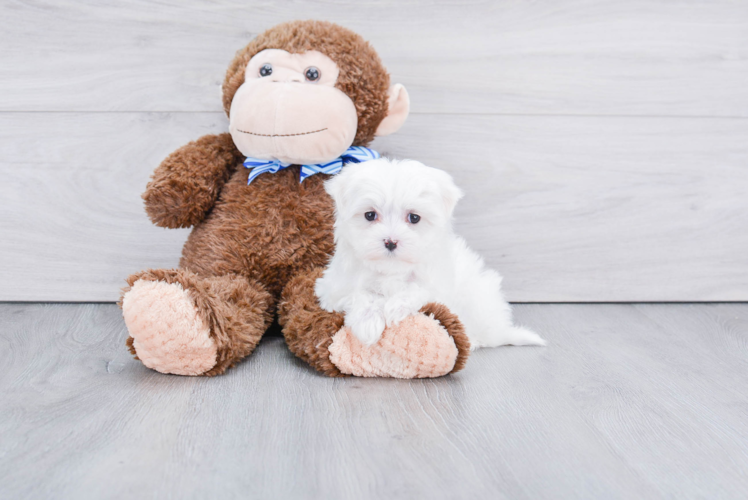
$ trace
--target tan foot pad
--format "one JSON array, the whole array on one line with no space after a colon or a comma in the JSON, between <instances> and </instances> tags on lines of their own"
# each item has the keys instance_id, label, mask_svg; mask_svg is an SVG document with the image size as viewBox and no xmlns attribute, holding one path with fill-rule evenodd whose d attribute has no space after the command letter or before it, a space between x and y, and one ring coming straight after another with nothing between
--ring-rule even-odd
<instances>
[{"instance_id":1,"label":"tan foot pad","mask_svg":"<svg viewBox=\"0 0 748 500\"><path fill-rule=\"evenodd\" d=\"M122 305L125 322L132 338L132 346L144 365L159 372L182 375L200 375L211 369L216 363L217 350L215 342L211 337L209 329L189 295L178 283L171 284L160 281L137 280L123 298Z\"/></svg>"},{"instance_id":2,"label":"tan foot pad","mask_svg":"<svg viewBox=\"0 0 748 500\"><path fill-rule=\"evenodd\" d=\"M331 362L344 374L366 377L423 378L439 377L450 373L454 367L458 356L458 350L453 339L437 320L421 314L417 314L409 317L392 327L386 328L380 340L374 345L367 347L361 344L348 328L344 327L333 336L333 341L329 348Z\"/></svg>"}]
</instances>

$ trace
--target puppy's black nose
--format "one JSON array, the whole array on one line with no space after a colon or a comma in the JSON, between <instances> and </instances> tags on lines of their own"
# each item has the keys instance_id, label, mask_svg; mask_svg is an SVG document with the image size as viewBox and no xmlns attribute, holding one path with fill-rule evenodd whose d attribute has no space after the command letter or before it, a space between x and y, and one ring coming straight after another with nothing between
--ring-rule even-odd
<instances>
[{"instance_id":1,"label":"puppy's black nose","mask_svg":"<svg viewBox=\"0 0 748 500\"><path fill-rule=\"evenodd\" d=\"M389 251L393 251L396 249L397 245L398 244L390 239L386 239L388 240L385 240L384 245Z\"/></svg>"}]
</instances>

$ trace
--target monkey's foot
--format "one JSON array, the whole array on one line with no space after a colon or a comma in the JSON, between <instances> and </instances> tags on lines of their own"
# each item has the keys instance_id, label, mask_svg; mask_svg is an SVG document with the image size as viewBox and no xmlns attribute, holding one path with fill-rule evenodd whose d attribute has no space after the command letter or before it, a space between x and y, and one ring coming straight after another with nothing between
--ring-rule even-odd
<instances>
[{"instance_id":1,"label":"monkey's foot","mask_svg":"<svg viewBox=\"0 0 748 500\"><path fill-rule=\"evenodd\" d=\"M430 303L420 309L420 313L408 317L397 324L385 329L381 339L375 344L366 348L344 325L345 318L342 313L324 311L320 306L314 291L316 280L324 273L321 267L301 273L289 281L283 292L283 297L279 307L279 319L289 349L297 356L325 375L330 376L352 375L370 377L422 378L441 376L461 370L466 363L470 348L470 343L458 318L445 305Z\"/></svg>"},{"instance_id":2,"label":"monkey's foot","mask_svg":"<svg viewBox=\"0 0 748 500\"><path fill-rule=\"evenodd\" d=\"M182 375L201 375L215 366L217 361L217 346L210 334L210 329L206 321L199 312L193 299L179 282L169 283L162 281L137 280L123 296L122 303L123 314L130 336L128 343L131 352L147 367L163 373Z\"/></svg>"},{"instance_id":3,"label":"monkey's foot","mask_svg":"<svg viewBox=\"0 0 748 500\"><path fill-rule=\"evenodd\" d=\"M132 353L148 367L163 373L212 376L221 374L252 353L272 321L273 298L259 282L237 275L200 276L186 269L152 269L133 274L126 280L129 286L124 289L121 303L126 324L130 334L127 343Z\"/></svg>"},{"instance_id":4,"label":"monkey's foot","mask_svg":"<svg viewBox=\"0 0 748 500\"><path fill-rule=\"evenodd\" d=\"M441 304L430 303L421 309L421 314L411 315L395 325L385 329L379 341L371 346L365 346L353 335L348 327L341 328L333 337L329 347L330 361L344 374L366 377L422 378L438 377L461 370L465 365L469 352L469 342L457 317Z\"/></svg>"}]
</instances>

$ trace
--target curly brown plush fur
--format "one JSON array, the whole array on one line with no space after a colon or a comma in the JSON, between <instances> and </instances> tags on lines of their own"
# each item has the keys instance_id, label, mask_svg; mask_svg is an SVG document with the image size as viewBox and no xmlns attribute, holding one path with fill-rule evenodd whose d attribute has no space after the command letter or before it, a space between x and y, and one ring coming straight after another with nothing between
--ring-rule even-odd
<instances>
[{"instance_id":1,"label":"curly brown plush fur","mask_svg":"<svg viewBox=\"0 0 748 500\"><path fill-rule=\"evenodd\" d=\"M444 327L453 339L458 350L458 355L454 367L450 373L456 373L464 368L468 359L470 350L470 341L464 331L464 327L456 315L449 310L445 305L433 302L427 304L421 308L420 312L427 315L433 315L436 320Z\"/></svg>"},{"instance_id":2,"label":"curly brown plush fur","mask_svg":"<svg viewBox=\"0 0 748 500\"><path fill-rule=\"evenodd\" d=\"M221 190L235 169L243 160L240 152L236 149L229 132L215 136L210 135L189 143L169 155L154 173L143 196L148 217L158 226L172 228L190 227L202 221L214 205Z\"/></svg>"},{"instance_id":3,"label":"curly brown plush fur","mask_svg":"<svg viewBox=\"0 0 748 500\"><path fill-rule=\"evenodd\" d=\"M317 174L299 184L299 166L292 166L271 175L261 175L247 186L249 171L241 166L243 159L228 133L205 136L177 150L166 158L156 170L143 196L148 216L159 226L173 228L195 226L184 247L179 269L143 271L130 276L122 297L129 292L136 281L155 281L178 285L187 292L217 347L216 363L204 375L220 374L251 353L272 321L280 300L279 320L291 350L324 374L336 376L341 372L330 362L328 349L333 335L343 326L343 316L320 310L314 295L314 278L327 263L333 250L333 203L322 187L329 175ZM354 145L366 145L371 141L378 125L386 115L389 77L373 49L358 35L332 23L313 21L299 21L279 25L260 35L236 55L228 70L224 84L224 107L228 114L234 93L244 80L245 66L254 54L267 48L285 49L291 53L317 49L336 62L340 71L336 86L352 99L358 112L358 129ZM433 306L428 309L450 332L462 354L467 345L460 326L446 308ZM135 345L130 338L128 346L137 357ZM464 357L455 366L455 371L464 365Z\"/></svg>"},{"instance_id":4,"label":"curly brown plush fur","mask_svg":"<svg viewBox=\"0 0 748 500\"><path fill-rule=\"evenodd\" d=\"M279 314L289 349L297 356L325 375L332 376L343 376L339 369L329 360L329 348L333 340L333 336L344 326L344 315L337 313L331 314L321 309L314 292L315 281L323 274L323 269L319 268L297 276L288 283L279 306Z\"/></svg>"},{"instance_id":5,"label":"curly brown plush fur","mask_svg":"<svg viewBox=\"0 0 748 500\"><path fill-rule=\"evenodd\" d=\"M203 222L195 227L184 247L180 267L189 269L200 275L221 275L229 273L244 275L263 284L275 301L279 298L283 288L290 279L301 271L326 265L334 247L332 228L334 219L332 202L324 190L323 184L328 176L319 174L308 178L299 184L300 167L293 166L271 175L262 175L247 186L248 170L243 168L236 171L223 188L217 203Z\"/></svg>"}]
</instances>

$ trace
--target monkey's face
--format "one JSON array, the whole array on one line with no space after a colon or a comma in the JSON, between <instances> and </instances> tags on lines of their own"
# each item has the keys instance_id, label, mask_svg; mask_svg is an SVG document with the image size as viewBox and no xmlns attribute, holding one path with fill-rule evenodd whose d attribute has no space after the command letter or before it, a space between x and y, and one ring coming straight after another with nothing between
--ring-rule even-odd
<instances>
[{"instance_id":1,"label":"monkey's face","mask_svg":"<svg viewBox=\"0 0 748 500\"><path fill-rule=\"evenodd\" d=\"M256 54L249 62L246 68L245 81L236 92L231 103L230 112L230 132L237 148L246 156L297 164L324 163L337 158L351 145L356 135L358 121L357 112L353 102L345 93L335 87L340 68L327 56L314 50L295 55L280 49L266 49Z\"/></svg>"}]
</instances>

